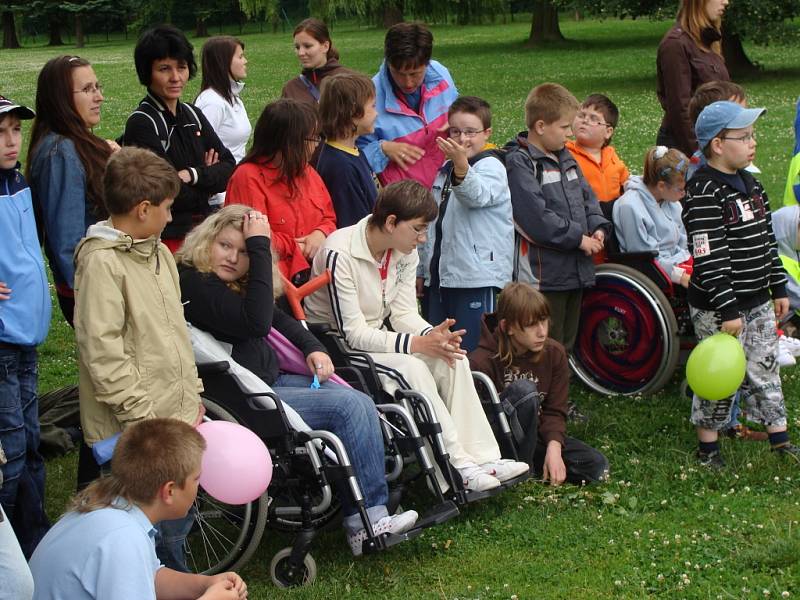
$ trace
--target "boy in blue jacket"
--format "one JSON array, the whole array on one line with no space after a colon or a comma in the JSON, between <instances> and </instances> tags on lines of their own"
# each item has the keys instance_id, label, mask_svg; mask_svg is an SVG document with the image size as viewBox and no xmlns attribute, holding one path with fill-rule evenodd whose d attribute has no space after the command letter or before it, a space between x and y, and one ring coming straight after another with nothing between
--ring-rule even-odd
<instances>
[{"instance_id":1,"label":"boy in blue jacket","mask_svg":"<svg viewBox=\"0 0 800 600\"><path fill-rule=\"evenodd\" d=\"M514 229L509 188L504 164L492 150L495 146L487 143L491 133L491 108L485 100L472 96L458 97L448 110L449 138L437 138L438 145L448 160L440 170L433 184L432 191L438 206L438 218L429 224L426 242L420 246L420 271L424 279L423 314L427 321L438 323L449 317L456 320L455 329L467 329L460 346L469 352L477 348L480 337L482 314L494 311L495 297L504 286L511 281Z\"/></svg>"},{"instance_id":2,"label":"boy in blue jacket","mask_svg":"<svg viewBox=\"0 0 800 600\"><path fill-rule=\"evenodd\" d=\"M19 169L18 158L22 142L21 121L35 118L33 111L0 95L0 407L0 443L8 460L2 467L3 485L0 489L0 504L13 526L25 556L29 557L49 526L43 507L45 473L43 460L39 452L39 431L37 389L37 345L46 338L50 323L51 307L48 284L36 229L30 190Z\"/></svg>"}]
</instances>

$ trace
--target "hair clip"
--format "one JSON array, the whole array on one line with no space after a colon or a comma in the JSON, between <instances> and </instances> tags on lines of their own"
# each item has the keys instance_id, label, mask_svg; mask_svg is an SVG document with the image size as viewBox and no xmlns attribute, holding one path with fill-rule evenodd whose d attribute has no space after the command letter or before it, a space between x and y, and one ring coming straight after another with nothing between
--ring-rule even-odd
<instances>
[{"instance_id":1,"label":"hair clip","mask_svg":"<svg viewBox=\"0 0 800 600\"><path fill-rule=\"evenodd\" d=\"M663 158L667 153L669 149L665 146L656 146L654 150L654 159L659 160Z\"/></svg>"}]
</instances>

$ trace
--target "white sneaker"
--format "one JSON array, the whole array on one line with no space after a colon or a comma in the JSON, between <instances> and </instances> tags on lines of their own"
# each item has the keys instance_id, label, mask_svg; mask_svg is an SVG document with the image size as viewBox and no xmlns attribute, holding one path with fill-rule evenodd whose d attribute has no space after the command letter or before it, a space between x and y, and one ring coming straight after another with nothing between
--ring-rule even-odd
<instances>
[{"instance_id":1,"label":"white sneaker","mask_svg":"<svg viewBox=\"0 0 800 600\"><path fill-rule=\"evenodd\" d=\"M465 489L471 491L487 491L501 486L500 480L487 472L475 463L470 463L460 468L456 468L463 480Z\"/></svg>"},{"instance_id":2,"label":"white sneaker","mask_svg":"<svg viewBox=\"0 0 800 600\"><path fill-rule=\"evenodd\" d=\"M778 359L778 363L781 368L788 367L796 365L796 360L794 356L789 352L783 348L779 346Z\"/></svg>"},{"instance_id":3,"label":"white sneaker","mask_svg":"<svg viewBox=\"0 0 800 600\"><path fill-rule=\"evenodd\" d=\"M779 347L781 350L785 350L793 356L796 357L800 357L800 339L795 338L784 335L779 336Z\"/></svg>"},{"instance_id":4,"label":"white sneaker","mask_svg":"<svg viewBox=\"0 0 800 600\"><path fill-rule=\"evenodd\" d=\"M373 531L376 536L388 533L399 534L406 532L415 524L418 518L418 513L413 510L409 510L390 516L384 517L373 525ZM349 545L354 556L362 556L362 551L363 543L367 538L366 529L362 529L355 533L347 536Z\"/></svg>"},{"instance_id":5,"label":"white sneaker","mask_svg":"<svg viewBox=\"0 0 800 600\"><path fill-rule=\"evenodd\" d=\"M504 482L529 472L529 465L523 462L514 461L514 460L501 458L495 461L485 463L480 466L485 472L497 478L500 482Z\"/></svg>"}]
</instances>

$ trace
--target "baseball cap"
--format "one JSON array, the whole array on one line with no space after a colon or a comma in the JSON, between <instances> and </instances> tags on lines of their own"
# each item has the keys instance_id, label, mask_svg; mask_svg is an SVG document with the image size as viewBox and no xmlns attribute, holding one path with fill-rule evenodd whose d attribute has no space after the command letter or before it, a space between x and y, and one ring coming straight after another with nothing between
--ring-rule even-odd
<instances>
[{"instance_id":1,"label":"baseball cap","mask_svg":"<svg viewBox=\"0 0 800 600\"><path fill-rule=\"evenodd\" d=\"M22 105L15 103L11 100L1 95L0 96L0 115L13 111L15 111L20 119L33 119L35 115L34 111Z\"/></svg>"},{"instance_id":2,"label":"baseball cap","mask_svg":"<svg viewBox=\"0 0 800 600\"><path fill-rule=\"evenodd\" d=\"M695 132L701 150L705 148L711 141L715 137L724 129L741 129L752 125L762 114L766 113L766 108L745 108L737 103L729 101L717 101L704 108L698 117L695 126Z\"/></svg>"}]
</instances>

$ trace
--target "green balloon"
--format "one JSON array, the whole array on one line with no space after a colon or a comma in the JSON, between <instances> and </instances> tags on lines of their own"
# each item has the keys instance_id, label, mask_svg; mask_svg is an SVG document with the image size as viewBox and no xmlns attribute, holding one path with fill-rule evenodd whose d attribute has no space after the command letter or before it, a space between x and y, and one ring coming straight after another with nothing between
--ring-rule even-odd
<instances>
[{"instance_id":1,"label":"green balloon","mask_svg":"<svg viewBox=\"0 0 800 600\"><path fill-rule=\"evenodd\" d=\"M720 401L734 394L740 386L744 378L746 370L746 360L743 348L737 338L728 334L720 332L701 341L693 350L688 359L686 367L686 375L689 386L699 397L712 401Z\"/></svg>"}]
</instances>

